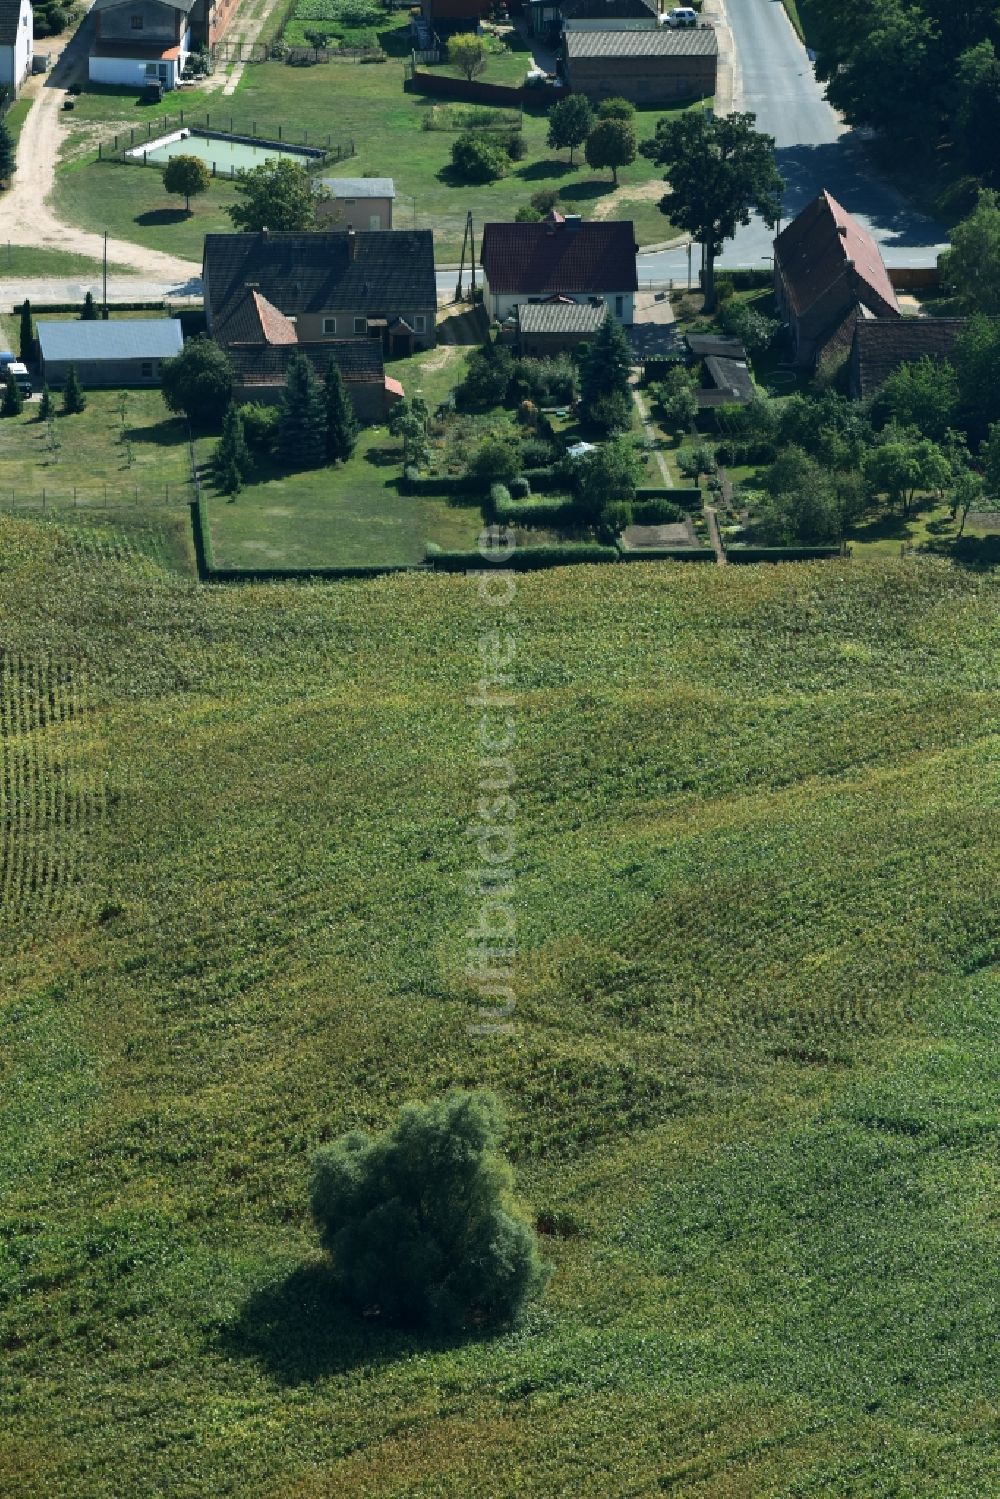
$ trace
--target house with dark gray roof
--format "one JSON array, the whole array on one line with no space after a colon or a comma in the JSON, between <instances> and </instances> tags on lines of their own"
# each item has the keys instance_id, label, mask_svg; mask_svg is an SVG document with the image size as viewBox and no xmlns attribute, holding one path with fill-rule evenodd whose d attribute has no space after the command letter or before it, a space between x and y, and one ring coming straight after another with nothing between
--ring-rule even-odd
<instances>
[{"instance_id":1,"label":"house with dark gray roof","mask_svg":"<svg viewBox=\"0 0 1000 1499\"><path fill-rule=\"evenodd\" d=\"M562 0L561 9L564 30L650 30L658 27L658 10L655 0Z\"/></svg>"},{"instance_id":2,"label":"house with dark gray roof","mask_svg":"<svg viewBox=\"0 0 1000 1499\"><path fill-rule=\"evenodd\" d=\"M73 364L84 387L155 386L159 384L163 362L179 354L183 346L181 322L173 318L122 318L105 321L80 319L37 322L37 333L40 364L43 380L52 387L60 387L64 382Z\"/></svg>"},{"instance_id":3,"label":"house with dark gray roof","mask_svg":"<svg viewBox=\"0 0 1000 1499\"><path fill-rule=\"evenodd\" d=\"M33 53L33 12L31 0L0 0L0 94L6 89L12 95L16 97L22 85L31 72Z\"/></svg>"},{"instance_id":4,"label":"house with dark gray roof","mask_svg":"<svg viewBox=\"0 0 1000 1499\"><path fill-rule=\"evenodd\" d=\"M329 231L257 233L208 234L205 239L202 272L207 327L221 345L248 341L247 325L259 326L260 304L247 294L256 292L265 304L294 328L298 343L350 338L379 338L385 355L405 355L434 345L437 300L432 235L429 230L371 231Z\"/></svg>"},{"instance_id":5,"label":"house with dark gray roof","mask_svg":"<svg viewBox=\"0 0 1000 1499\"><path fill-rule=\"evenodd\" d=\"M903 365L926 357L936 361L949 360L957 338L965 325L965 318L901 317L892 319L859 320L855 325L850 356L850 393L854 399L866 399L877 394L889 376Z\"/></svg>"},{"instance_id":6,"label":"house with dark gray roof","mask_svg":"<svg viewBox=\"0 0 1000 1499\"><path fill-rule=\"evenodd\" d=\"M502 322L521 304L546 302L558 297L567 302L590 303L611 314L626 327L633 322L637 282L635 230L632 221L584 221L575 215L564 216L552 211L544 221L528 223L488 223L484 225L481 244L485 307L491 316Z\"/></svg>"},{"instance_id":7,"label":"house with dark gray roof","mask_svg":"<svg viewBox=\"0 0 1000 1499\"><path fill-rule=\"evenodd\" d=\"M562 44L565 75L571 88L595 101L610 97L623 97L638 105L652 107L713 96L717 86L718 42L714 28L704 23L696 27L629 30L565 29Z\"/></svg>"},{"instance_id":8,"label":"house with dark gray roof","mask_svg":"<svg viewBox=\"0 0 1000 1499\"><path fill-rule=\"evenodd\" d=\"M323 227L375 231L393 229L392 218L395 190L393 178L384 177L355 177L351 178L322 178L320 184L327 196L320 201L317 210L317 220Z\"/></svg>"}]
</instances>

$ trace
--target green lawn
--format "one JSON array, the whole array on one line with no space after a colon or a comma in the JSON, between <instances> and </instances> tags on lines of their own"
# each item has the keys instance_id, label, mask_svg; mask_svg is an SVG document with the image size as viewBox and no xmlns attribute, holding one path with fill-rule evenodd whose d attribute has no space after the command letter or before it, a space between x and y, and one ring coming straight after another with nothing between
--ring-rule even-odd
<instances>
[{"instance_id":1,"label":"green lawn","mask_svg":"<svg viewBox=\"0 0 1000 1499\"><path fill-rule=\"evenodd\" d=\"M198 587L119 547L120 531L0 518L4 847L0 958L0 1491L22 1499L554 1499L620 1496L979 1499L1000 1487L997 1422L998 975L997 971L999 579L926 560L724 569L634 564L524 576L502 612L468 578L418 575L326 587ZM340 1314L332 1299L306 1206L312 1151L345 1129L383 1125L407 1098L433 1098L455 1082L500 1093L518 1192L531 1211L561 1224L542 1244L555 1275L519 1332L425 1340ZM485 772L477 694L493 629L514 639L516 1031L475 1035L479 999L465 972L478 908L471 838Z\"/></svg>"},{"instance_id":2,"label":"green lawn","mask_svg":"<svg viewBox=\"0 0 1000 1499\"><path fill-rule=\"evenodd\" d=\"M191 499L190 470L184 424L166 412L159 390L128 390L124 439L120 411L120 391L89 391L85 412L72 416L58 415L53 426L58 448L51 448L47 425L38 420L38 403L29 403L21 416L0 420L0 506L41 504L44 491L47 505L101 505L107 499L115 503L136 503L145 506Z\"/></svg>"},{"instance_id":3,"label":"green lawn","mask_svg":"<svg viewBox=\"0 0 1000 1499\"><path fill-rule=\"evenodd\" d=\"M353 174L393 175L397 190L397 223L433 228L439 260L458 259L467 210L472 210L478 232L486 218L508 219L540 188L555 187L563 204L584 214L634 218L640 242L656 242L669 237L672 228L657 209L659 177L644 157L623 171L617 196L607 173L595 175L584 164L570 168L565 153L552 153L546 145L547 122L544 114L524 114L527 155L504 180L481 187L453 182L449 169L452 132L423 130L422 123L435 104L430 98L403 93L403 62L394 57L380 65L335 64L302 69L275 62L246 67L236 94L223 102L216 94L185 96L186 113L219 112L219 122L246 129L255 122L263 135L281 121L285 138L353 140L356 153L340 170ZM121 115L113 114L115 99L88 91L79 100L80 117L67 126L67 142L55 189L59 207L75 223L197 261L203 233L231 227L223 209L233 198L230 184L217 180L188 219L178 201L165 195L156 171L95 161L93 137L80 127L97 119L110 127L119 118L133 129L147 119L129 94L118 94ZM640 111L636 121L640 139L652 134L661 111ZM491 65L524 65L527 53L489 60ZM159 107L161 113L177 112L177 100Z\"/></svg>"}]
</instances>

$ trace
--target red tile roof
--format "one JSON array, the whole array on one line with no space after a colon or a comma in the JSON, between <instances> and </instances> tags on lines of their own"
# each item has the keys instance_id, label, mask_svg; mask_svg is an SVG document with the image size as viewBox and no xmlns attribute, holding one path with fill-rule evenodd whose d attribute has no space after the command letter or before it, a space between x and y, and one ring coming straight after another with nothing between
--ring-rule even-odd
<instances>
[{"instance_id":1,"label":"red tile roof","mask_svg":"<svg viewBox=\"0 0 1000 1499\"><path fill-rule=\"evenodd\" d=\"M789 300L796 315L803 316L840 281L867 290L866 302L880 315L900 314L895 294L875 240L825 189L775 239L775 256Z\"/></svg>"},{"instance_id":2,"label":"red tile roof","mask_svg":"<svg viewBox=\"0 0 1000 1499\"><path fill-rule=\"evenodd\" d=\"M559 293L592 294L633 291L637 288L635 225L630 221L570 221L525 223L487 223L483 229L481 262L491 292L502 294L547 295Z\"/></svg>"},{"instance_id":3,"label":"red tile roof","mask_svg":"<svg viewBox=\"0 0 1000 1499\"><path fill-rule=\"evenodd\" d=\"M296 325L258 291L254 289L252 296L260 322L264 341L271 345L293 344L298 342Z\"/></svg>"}]
</instances>

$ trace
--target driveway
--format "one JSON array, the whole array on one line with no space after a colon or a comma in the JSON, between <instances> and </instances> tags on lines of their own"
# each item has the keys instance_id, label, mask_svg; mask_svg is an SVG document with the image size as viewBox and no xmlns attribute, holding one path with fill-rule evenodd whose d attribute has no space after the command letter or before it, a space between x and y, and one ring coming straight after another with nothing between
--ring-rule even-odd
<instances>
[{"instance_id":1,"label":"driveway","mask_svg":"<svg viewBox=\"0 0 1000 1499\"><path fill-rule=\"evenodd\" d=\"M734 109L755 112L759 128L775 137L778 167L786 183L783 223L793 217L825 187L874 234L888 265L933 265L946 243L944 231L929 218L916 212L874 169L856 132L849 131L825 99L805 48L798 39L779 0L725 0L735 51ZM719 265L760 267L772 254L772 233L755 220L725 246ZM686 277L686 255L680 249L639 257L639 280Z\"/></svg>"}]
</instances>

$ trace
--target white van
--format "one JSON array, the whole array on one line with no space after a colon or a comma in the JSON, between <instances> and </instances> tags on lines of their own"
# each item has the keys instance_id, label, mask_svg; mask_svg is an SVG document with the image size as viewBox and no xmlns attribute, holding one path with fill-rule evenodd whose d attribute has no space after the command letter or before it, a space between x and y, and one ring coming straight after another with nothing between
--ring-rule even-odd
<instances>
[{"instance_id":1,"label":"white van","mask_svg":"<svg viewBox=\"0 0 1000 1499\"><path fill-rule=\"evenodd\" d=\"M4 373L4 380L12 374L24 398L30 398L33 393L33 387L27 366L18 361L13 361L8 364Z\"/></svg>"},{"instance_id":2,"label":"white van","mask_svg":"<svg viewBox=\"0 0 1000 1499\"><path fill-rule=\"evenodd\" d=\"M698 23L698 13L691 7L675 7L666 13L665 20L666 25L676 28L681 27L695 27Z\"/></svg>"}]
</instances>

